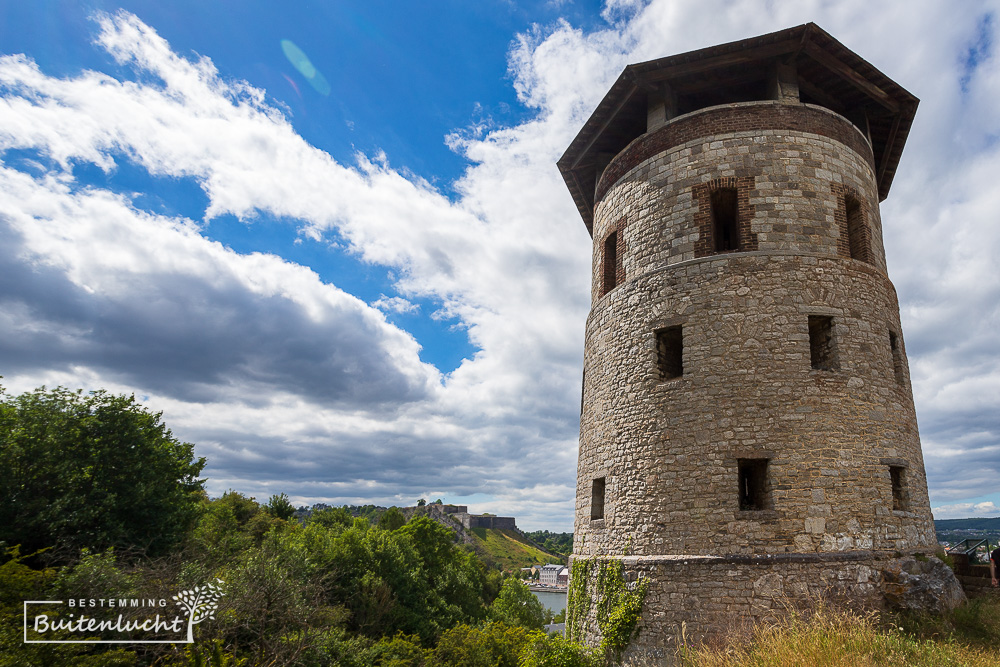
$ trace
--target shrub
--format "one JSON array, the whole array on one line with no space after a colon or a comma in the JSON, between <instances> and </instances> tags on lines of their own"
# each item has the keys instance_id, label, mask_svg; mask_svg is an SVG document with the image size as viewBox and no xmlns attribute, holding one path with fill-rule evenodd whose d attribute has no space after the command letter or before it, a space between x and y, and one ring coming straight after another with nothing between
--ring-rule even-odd
<instances>
[{"instance_id":1,"label":"shrub","mask_svg":"<svg viewBox=\"0 0 1000 667\"><path fill-rule=\"evenodd\" d=\"M524 628L512 627L502 623L491 623L479 628L463 625L456 626L444 632L430 655L427 667L518 667L520 654L529 640L529 634Z\"/></svg>"},{"instance_id":2,"label":"shrub","mask_svg":"<svg viewBox=\"0 0 1000 667\"><path fill-rule=\"evenodd\" d=\"M563 639L560 635L554 634L547 636L539 632L534 632L521 654L519 667L601 667L603 661L595 652L576 643Z\"/></svg>"}]
</instances>

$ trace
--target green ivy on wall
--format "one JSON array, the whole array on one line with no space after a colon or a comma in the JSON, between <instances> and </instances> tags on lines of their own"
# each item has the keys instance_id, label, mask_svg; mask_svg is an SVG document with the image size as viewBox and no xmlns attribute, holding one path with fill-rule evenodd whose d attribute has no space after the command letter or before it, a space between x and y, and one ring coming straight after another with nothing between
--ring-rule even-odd
<instances>
[{"instance_id":1,"label":"green ivy on wall","mask_svg":"<svg viewBox=\"0 0 1000 667\"><path fill-rule=\"evenodd\" d=\"M582 643L587 618L596 600L596 617L602 638L600 647L605 654L617 661L627 647L635 633L639 623L643 604L648 588L648 578L639 578L631 589L625 584L622 561L617 559L600 560L596 557L574 561L567 602L567 638ZM596 579L596 589L592 598L588 589L592 578Z\"/></svg>"}]
</instances>

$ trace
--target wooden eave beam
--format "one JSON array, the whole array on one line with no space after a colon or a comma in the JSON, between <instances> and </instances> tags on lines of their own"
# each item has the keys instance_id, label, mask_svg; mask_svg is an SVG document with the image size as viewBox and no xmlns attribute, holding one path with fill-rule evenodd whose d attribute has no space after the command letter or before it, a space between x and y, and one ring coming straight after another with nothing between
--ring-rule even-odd
<instances>
[{"instance_id":1,"label":"wooden eave beam","mask_svg":"<svg viewBox=\"0 0 1000 667\"><path fill-rule=\"evenodd\" d=\"M845 80L859 88L885 108L894 113L899 113L900 105L890 95L853 69L811 41L804 46L804 52L825 67Z\"/></svg>"},{"instance_id":2,"label":"wooden eave beam","mask_svg":"<svg viewBox=\"0 0 1000 667\"><path fill-rule=\"evenodd\" d=\"M640 88L633 82L629 88L602 123L594 130L589 141L578 152L574 161L571 166L575 170L578 166L582 158L589 153L595 143L605 132L610 124L615 120L622 109L632 98Z\"/></svg>"},{"instance_id":3,"label":"wooden eave beam","mask_svg":"<svg viewBox=\"0 0 1000 667\"><path fill-rule=\"evenodd\" d=\"M709 70L723 67L743 65L750 62L766 60L784 55L795 51L799 44L799 38L782 41L767 45L709 57L693 62L668 65L646 72L641 70L637 71L637 77L640 81L653 83L681 76L700 73Z\"/></svg>"},{"instance_id":4,"label":"wooden eave beam","mask_svg":"<svg viewBox=\"0 0 1000 667\"><path fill-rule=\"evenodd\" d=\"M593 236L593 200L586 195L587 190L581 182L577 171L571 171L567 174L572 181L573 187L578 197L574 197L579 212L591 237Z\"/></svg>"},{"instance_id":5,"label":"wooden eave beam","mask_svg":"<svg viewBox=\"0 0 1000 667\"><path fill-rule=\"evenodd\" d=\"M880 187L886 170L894 154L894 146L899 127L901 121L901 117L898 113L893 119L891 127L886 140L882 158L878 167L878 175L877 180Z\"/></svg>"}]
</instances>

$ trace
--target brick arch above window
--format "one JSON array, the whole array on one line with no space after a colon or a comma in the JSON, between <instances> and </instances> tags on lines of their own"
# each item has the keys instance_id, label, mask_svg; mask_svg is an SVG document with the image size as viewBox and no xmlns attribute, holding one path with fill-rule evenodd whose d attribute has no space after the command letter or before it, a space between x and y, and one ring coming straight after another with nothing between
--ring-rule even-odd
<instances>
[{"instance_id":1,"label":"brick arch above window","mask_svg":"<svg viewBox=\"0 0 1000 667\"><path fill-rule=\"evenodd\" d=\"M840 184L832 184L831 189L837 197L837 208L835 212L835 220L839 230L839 237L837 247L838 255L845 258L855 259L868 263L872 263L872 255L871 212L866 200L854 188Z\"/></svg>"},{"instance_id":2,"label":"brick arch above window","mask_svg":"<svg viewBox=\"0 0 1000 667\"><path fill-rule=\"evenodd\" d=\"M750 192L756 180L751 175L742 177L721 177L693 187L693 196L697 204L694 220L699 232L699 237L695 244L695 257L704 257L727 252L752 251L758 249L757 234L751 231L751 222L755 214L754 206L749 202ZM717 212L713 210L713 199L716 208L727 199L717 195L726 190L735 191L736 206L735 237L731 247L727 249L719 249L726 246L719 237L719 232L716 218Z\"/></svg>"},{"instance_id":3,"label":"brick arch above window","mask_svg":"<svg viewBox=\"0 0 1000 667\"><path fill-rule=\"evenodd\" d=\"M602 241L601 247L600 275L599 273L600 286L599 295L603 296L625 282L624 254L626 250L626 242L624 236L627 221L623 218L612 228Z\"/></svg>"}]
</instances>

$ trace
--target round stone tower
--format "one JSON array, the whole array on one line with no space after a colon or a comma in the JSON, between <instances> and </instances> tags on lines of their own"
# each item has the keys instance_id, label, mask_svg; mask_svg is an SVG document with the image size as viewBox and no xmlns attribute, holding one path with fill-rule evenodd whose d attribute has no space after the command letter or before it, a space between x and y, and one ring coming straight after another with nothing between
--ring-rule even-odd
<instances>
[{"instance_id":1,"label":"round stone tower","mask_svg":"<svg viewBox=\"0 0 1000 667\"><path fill-rule=\"evenodd\" d=\"M814 24L627 67L558 163L593 240L592 308L587 321L573 562L622 560L626 580L647 579L647 593L635 647L668 647L684 622L689 637L723 632L746 620L767 619L798 603L832 597L857 605L882 607L886 574L901 555L933 552L936 544L895 291L887 273L878 202L886 198L918 100ZM576 638L595 643L602 636L595 609L577 596Z\"/></svg>"}]
</instances>

